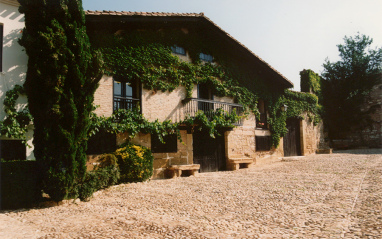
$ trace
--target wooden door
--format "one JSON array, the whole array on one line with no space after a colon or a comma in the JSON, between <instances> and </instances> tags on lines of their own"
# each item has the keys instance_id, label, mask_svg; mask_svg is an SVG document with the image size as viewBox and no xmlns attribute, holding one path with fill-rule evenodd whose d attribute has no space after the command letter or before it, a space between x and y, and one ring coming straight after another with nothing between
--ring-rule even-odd
<instances>
[{"instance_id":1,"label":"wooden door","mask_svg":"<svg viewBox=\"0 0 382 239\"><path fill-rule=\"evenodd\" d=\"M224 170L226 169L225 149L224 134L225 133L221 133L221 136L217 136L214 138L210 137L208 132L202 131L196 131L193 135L193 158L194 164L200 164L200 172L212 172Z\"/></svg>"},{"instance_id":2,"label":"wooden door","mask_svg":"<svg viewBox=\"0 0 382 239\"><path fill-rule=\"evenodd\" d=\"M292 118L287 120L287 127L288 131L286 135L285 135L283 139L284 149L284 156L300 156L301 154L300 130L300 120L298 119Z\"/></svg>"}]
</instances>

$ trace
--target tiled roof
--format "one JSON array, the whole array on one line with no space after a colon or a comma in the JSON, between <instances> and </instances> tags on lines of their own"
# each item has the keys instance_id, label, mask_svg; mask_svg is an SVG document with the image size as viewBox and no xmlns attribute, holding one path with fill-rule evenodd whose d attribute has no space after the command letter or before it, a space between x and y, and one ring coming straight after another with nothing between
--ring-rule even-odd
<instances>
[{"instance_id":1,"label":"tiled roof","mask_svg":"<svg viewBox=\"0 0 382 239\"><path fill-rule=\"evenodd\" d=\"M293 83L262 59L241 43L232 36L225 31L216 24L202 13L177 13L155 12L144 12L110 11L91 11L89 10L84 13L87 15L91 15L114 16L135 16L158 17L198 17L202 18L206 20L212 24L222 32L253 55L256 58L262 62L288 83L290 84L290 87L293 87Z\"/></svg>"},{"instance_id":2,"label":"tiled roof","mask_svg":"<svg viewBox=\"0 0 382 239\"><path fill-rule=\"evenodd\" d=\"M1 4L2 3L8 4L14 6L19 6L20 5L17 0L0 0Z\"/></svg>"},{"instance_id":3,"label":"tiled roof","mask_svg":"<svg viewBox=\"0 0 382 239\"><path fill-rule=\"evenodd\" d=\"M205 15L202 13L175 13L155 12L142 12L114 11L91 11L89 10L84 12L87 15L105 15L124 16L159 16L161 17L166 16L170 16L193 17L201 17Z\"/></svg>"}]
</instances>

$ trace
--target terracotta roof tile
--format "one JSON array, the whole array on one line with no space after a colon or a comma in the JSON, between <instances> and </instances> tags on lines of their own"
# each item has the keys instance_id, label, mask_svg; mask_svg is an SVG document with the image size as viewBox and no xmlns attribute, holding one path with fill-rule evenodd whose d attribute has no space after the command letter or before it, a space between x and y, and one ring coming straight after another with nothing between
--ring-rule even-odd
<instances>
[{"instance_id":1,"label":"terracotta roof tile","mask_svg":"<svg viewBox=\"0 0 382 239\"><path fill-rule=\"evenodd\" d=\"M293 87L293 83L290 81L284 76L270 65L253 52L240 42L221 28L215 23L207 17L205 16L203 12L199 13L177 13L155 12L140 12L112 11L91 11L89 10L84 12L87 15L103 15L126 16L144 16L167 17L198 17L202 18L206 20L212 24L230 38L249 52L256 58L262 62L271 69L282 78L286 81Z\"/></svg>"}]
</instances>

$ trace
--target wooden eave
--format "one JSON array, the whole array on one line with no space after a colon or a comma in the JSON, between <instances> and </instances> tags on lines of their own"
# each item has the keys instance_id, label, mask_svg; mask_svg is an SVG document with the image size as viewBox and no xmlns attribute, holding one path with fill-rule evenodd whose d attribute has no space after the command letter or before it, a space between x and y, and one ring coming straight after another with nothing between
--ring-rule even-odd
<instances>
[{"instance_id":1,"label":"wooden eave","mask_svg":"<svg viewBox=\"0 0 382 239\"><path fill-rule=\"evenodd\" d=\"M149 28L154 25L161 26L167 26L177 25L181 27L185 24L193 26L196 24L198 25L195 27L208 29L208 32L212 32L217 35L228 44L236 49L248 59L254 63L257 68L261 70L261 74L266 76L266 79L270 81L271 84L278 88L293 88L293 83L246 47L218 26L203 14L191 14L157 13L124 12L105 11L101 12L86 11L86 18L87 24L93 28L103 28L102 25L107 26L120 30L122 26L129 27L136 27Z\"/></svg>"}]
</instances>

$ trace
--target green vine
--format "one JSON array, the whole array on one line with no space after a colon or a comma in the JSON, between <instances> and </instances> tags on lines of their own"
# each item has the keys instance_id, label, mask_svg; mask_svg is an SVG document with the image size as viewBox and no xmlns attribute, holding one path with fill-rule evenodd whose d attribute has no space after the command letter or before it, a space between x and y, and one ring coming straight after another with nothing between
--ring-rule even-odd
<instances>
[{"instance_id":1,"label":"green vine","mask_svg":"<svg viewBox=\"0 0 382 239\"><path fill-rule=\"evenodd\" d=\"M26 142L26 133L30 124L32 120L32 116L29 112L28 107L26 107L21 111L17 111L16 106L16 102L19 96L25 94L25 89L19 85L15 85L15 87L7 92L3 103L4 107L4 111L7 115L3 121L0 121L0 134L5 137L17 139L22 139L25 144Z\"/></svg>"},{"instance_id":2,"label":"green vine","mask_svg":"<svg viewBox=\"0 0 382 239\"><path fill-rule=\"evenodd\" d=\"M180 31L175 30L165 34L162 32L140 31L121 34L116 37L93 37L99 40L93 45L97 45L103 54L105 62L106 73L127 81L139 80L146 89L156 91L172 91L180 86L185 86L187 94L186 97L191 97L192 92L194 85L203 83L209 86L213 90L213 94L217 96L228 96L233 98L239 103L243 105L246 110L250 110L257 114L257 96L250 91L245 87L240 86L239 79L241 74L232 71L232 69L221 64L202 63L198 57L201 52L208 53L202 44L191 44L195 36L191 34L186 35ZM183 45L188 51L190 56L194 63L182 61L176 56L172 55L171 48L175 43Z\"/></svg>"},{"instance_id":3,"label":"green vine","mask_svg":"<svg viewBox=\"0 0 382 239\"><path fill-rule=\"evenodd\" d=\"M304 111L308 111L310 116L315 122L319 121L320 107L317 103L317 97L307 94L289 91L280 91L259 79L257 73L244 64L235 63L235 60L229 59L225 55L226 49L215 39L204 39L199 34L185 33L180 30L162 30L158 31L127 31L116 34L91 36L94 45L98 47L103 54L105 61L106 73L127 81L139 80L145 89L156 91L172 91L180 86L184 86L187 93L186 97L191 97L194 84L206 84L212 89L214 95L231 97L244 107L246 113L251 112L259 118L259 112L257 108L257 104L259 97L267 103L269 115L268 122L272 136L272 143L276 148L279 144L280 138L284 136L287 131L286 126L286 119L292 117L300 117ZM134 135L138 132L154 132L163 136L163 132L172 132L179 124L172 124L167 121L161 123L157 121L151 123L143 121L139 118L130 121L126 119L119 121L122 126L117 126L115 119L110 119L107 128L115 129L119 132L126 130ZM221 118L212 120L201 113L194 118L189 118L180 124L200 125L213 136L217 133L216 125L217 121L219 126L228 125L234 127L234 121ZM173 55L170 48L175 45L183 46L187 50L192 62L186 62ZM199 59L199 52L214 55L214 63L202 63ZM281 111L281 106L286 104L289 108L287 112Z\"/></svg>"},{"instance_id":4,"label":"green vine","mask_svg":"<svg viewBox=\"0 0 382 239\"><path fill-rule=\"evenodd\" d=\"M139 132L147 134L157 135L160 141L164 142L162 138L169 134L177 134L179 140L182 142L179 129L182 125L191 130L200 130L205 129L209 131L211 137L214 137L219 134L219 130L223 128L231 128L235 127L235 123L245 116L238 116L235 111L228 113L221 109L218 109L207 117L203 111L199 111L194 117L187 117L183 121L174 123L169 120L162 122L156 120L153 122L148 121L140 112L139 109L129 110L121 109L113 113L113 115L109 117L97 116L94 112L91 118L92 123L92 127L89 135L92 136L102 129L115 134L128 132L130 138L134 138Z\"/></svg>"},{"instance_id":5,"label":"green vine","mask_svg":"<svg viewBox=\"0 0 382 239\"><path fill-rule=\"evenodd\" d=\"M301 80L300 84L302 93L303 92L308 92L314 94L319 97L319 102L323 101L322 100L322 82L321 78L318 74L311 70L305 70L304 68L304 70L300 72Z\"/></svg>"},{"instance_id":6,"label":"green vine","mask_svg":"<svg viewBox=\"0 0 382 239\"><path fill-rule=\"evenodd\" d=\"M185 86L187 93L187 97L191 97L194 85L203 83L208 85L213 91L214 95L231 97L244 106L246 114L251 111L258 117L257 101L261 97L266 103L269 117L267 122L270 126L273 146L277 147L281 138L287 132L285 119L294 117L301 118L304 112L308 112L308 116L316 125L321 119L322 108L317 102L317 96L307 93L295 92L288 90L281 92L272 90L260 81L253 82L255 89L250 90L245 86L240 85L239 82L251 82L252 78L247 74L240 71L240 67L225 59L222 53L209 51L209 44L204 44L191 34L185 34L180 31L174 30L170 32L154 32L150 31L132 32L116 36L92 37L98 41L92 42L102 51L105 62L106 73L128 81L139 80L146 89L156 91L172 91L180 86ZM213 137L219 133L219 129L229 127L233 128L240 117L235 112L228 114L221 110L216 111L211 117L207 117L202 111L198 112L195 117L188 117L184 121L176 123L170 121L158 122L160 121L149 122L137 111L119 110L110 117L98 117L93 113L89 136L93 135L102 128L109 132L116 133L128 132L131 138L140 132L145 133L156 134L162 142L167 134L176 133L180 139L179 126L185 126L194 130L208 130ZM25 133L29 124L31 117L27 109L16 113L15 102L19 94L23 94L23 87L17 85L14 90L7 92L7 96L4 102L6 112L9 116L0 125L2 135L15 138L25 138ZM194 63L186 62L173 55L170 47L176 44L180 44L186 48ZM214 55L214 63L201 63L198 57L200 52ZM314 82L309 85L315 93L319 88ZM280 110L283 105L288 105L287 113Z\"/></svg>"}]
</instances>

